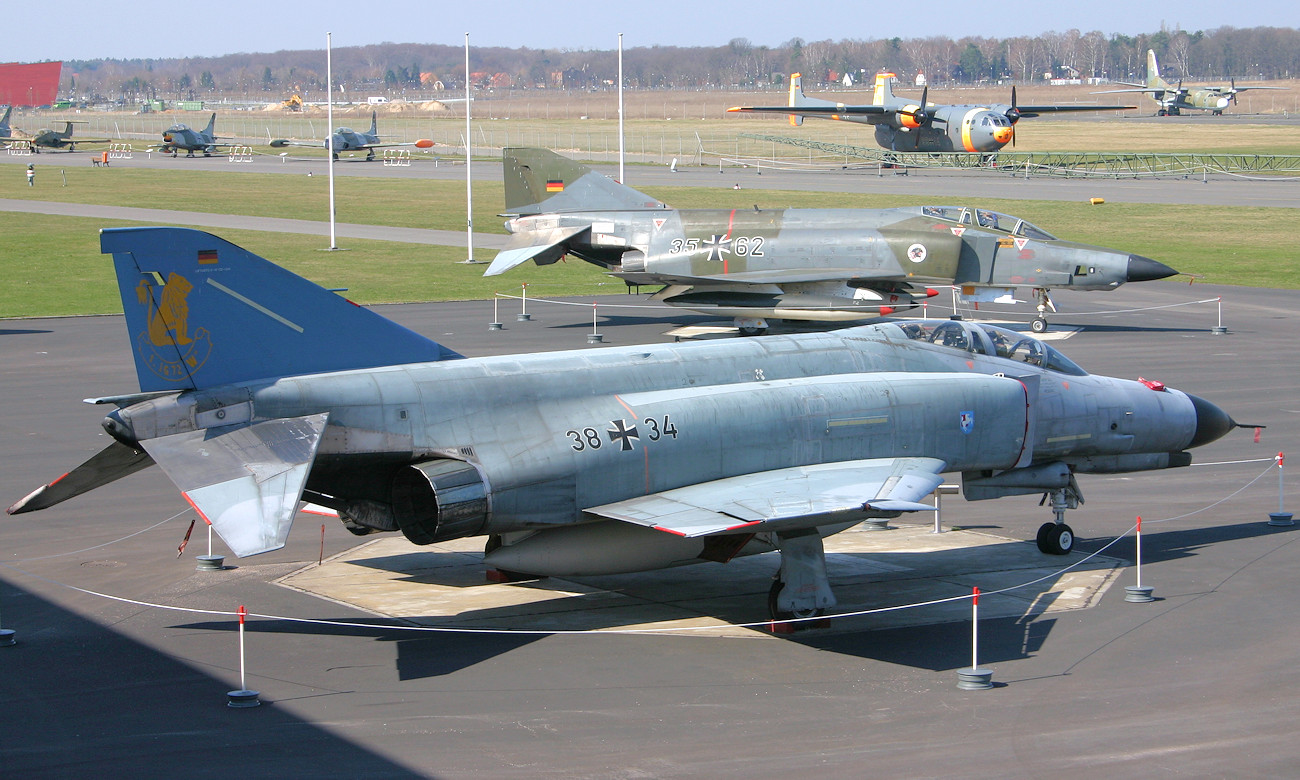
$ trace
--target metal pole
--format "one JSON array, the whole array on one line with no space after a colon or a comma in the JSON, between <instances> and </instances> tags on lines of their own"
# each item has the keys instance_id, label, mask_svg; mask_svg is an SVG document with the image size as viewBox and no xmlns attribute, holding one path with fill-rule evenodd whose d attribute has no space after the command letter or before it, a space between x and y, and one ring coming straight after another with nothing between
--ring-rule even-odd
<instances>
[{"instance_id":1,"label":"metal pole","mask_svg":"<svg viewBox=\"0 0 1300 780\"><path fill-rule=\"evenodd\" d=\"M1142 537L1141 530L1141 519L1138 515L1136 525L1136 584L1139 589L1142 587L1141 577L1142 561L1142 546L1141 541Z\"/></svg>"},{"instance_id":2,"label":"metal pole","mask_svg":"<svg viewBox=\"0 0 1300 780\"><path fill-rule=\"evenodd\" d=\"M977 585L973 588L972 607L972 658L971 669L978 669L978 606L980 591Z\"/></svg>"},{"instance_id":3,"label":"metal pole","mask_svg":"<svg viewBox=\"0 0 1300 780\"><path fill-rule=\"evenodd\" d=\"M238 612L239 624L239 644L240 666L240 690L248 690L246 685L245 664L244 633L244 627L247 611L245 605L240 605Z\"/></svg>"},{"instance_id":4,"label":"metal pole","mask_svg":"<svg viewBox=\"0 0 1300 780\"><path fill-rule=\"evenodd\" d=\"M626 184L624 165L625 144L624 135L624 96L623 91L624 87L623 62L623 33L618 33L618 114L619 136L619 182Z\"/></svg>"},{"instance_id":5,"label":"metal pole","mask_svg":"<svg viewBox=\"0 0 1300 780\"><path fill-rule=\"evenodd\" d=\"M471 109L471 89L469 47L469 33L465 32L466 119L465 145L466 165L467 209L467 241L468 251L466 263L474 263L472 199L472 180L471 176L472 160Z\"/></svg>"},{"instance_id":6,"label":"metal pole","mask_svg":"<svg viewBox=\"0 0 1300 780\"><path fill-rule=\"evenodd\" d=\"M326 144L328 173L330 241L329 250L337 249L336 242L335 207L334 166L332 107L333 99L332 64L332 33L327 32L327 119L328 123Z\"/></svg>"}]
</instances>

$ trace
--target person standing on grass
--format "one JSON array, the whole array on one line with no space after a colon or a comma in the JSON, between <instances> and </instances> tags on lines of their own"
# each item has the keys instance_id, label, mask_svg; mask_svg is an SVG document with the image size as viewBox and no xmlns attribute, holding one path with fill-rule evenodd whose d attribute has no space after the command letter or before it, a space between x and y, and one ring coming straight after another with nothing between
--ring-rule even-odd
<instances>
[{"instance_id":1,"label":"person standing on grass","mask_svg":"<svg viewBox=\"0 0 1300 780\"><path fill-rule=\"evenodd\" d=\"M27 182L29 186L34 186L35 173L33 164L28 164L26 172Z\"/></svg>"}]
</instances>

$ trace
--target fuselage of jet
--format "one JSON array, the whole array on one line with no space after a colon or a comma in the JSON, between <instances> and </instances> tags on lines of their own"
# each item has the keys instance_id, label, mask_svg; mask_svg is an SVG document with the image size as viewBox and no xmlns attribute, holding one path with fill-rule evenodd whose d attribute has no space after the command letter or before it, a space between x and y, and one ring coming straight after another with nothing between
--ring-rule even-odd
<instances>
[{"instance_id":1,"label":"fuselage of jet","mask_svg":"<svg viewBox=\"0 0 1300 780\"><path fill-rule=\"evenodd\" d=\"M1086 373L1045 343L1009 331L951 321L877 324L840 332L685 345L658 345L472 359L283 378L152 398L111 413L105 425L115 437L134 448L155 439L262 420L328 416L306 487L309 497L341 508L342 517L371 530L400 531L422 543L471 535L532 533L601 519L591 508L708 481L793 467L866 459L918 457L941 459L947 471L963 472L977 498L1054 489L1062 471L1043 467L1063 463L1071 473L1135 471L1187 464L1184 449L1227 432L1226 415L1176 390ZM588 563L586 573L664 566L659 547L644 561L627 549ZM996 474L992 495L978 494L981 480Z\"/></svg>"},{"instance_id":2,"label":"fuselage of jet","mask_svg":"<svg viewBox=\"0 0 1300 780\"><path fill-rule=\"evenodd\" d=\"M933 206L889 209L684 210L581 212L516 217L506 224L512 235L564 236L539 264L568 253L606 268L631 284L669 284L660 299L689 308L705 308L730 316L825 320L846 320L906 310L934 293L928 285L953 285L972 288L1064 288L1108 291L1126 282L1166 277L1175 270L1153 260L1125 252L1062 240L1024 220L985 209Z\"/></svg>"}]
</instances>

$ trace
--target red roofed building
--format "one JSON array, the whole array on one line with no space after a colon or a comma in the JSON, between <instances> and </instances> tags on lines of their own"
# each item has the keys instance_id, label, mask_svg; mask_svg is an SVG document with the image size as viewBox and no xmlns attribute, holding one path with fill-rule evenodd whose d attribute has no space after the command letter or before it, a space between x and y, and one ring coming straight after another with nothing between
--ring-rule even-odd
<instances>
[{"instance_id":1,"label":"red roofed building","mask_svg":"<svg viewBox=\"0 0 1300 780\"><path fill-rule=\"evenodd\" d=\"M23 107L50 105L56 100L62 65L61 61L30 64L0 64L0 105L11 105Z\"/></svg>"}]
</instances>

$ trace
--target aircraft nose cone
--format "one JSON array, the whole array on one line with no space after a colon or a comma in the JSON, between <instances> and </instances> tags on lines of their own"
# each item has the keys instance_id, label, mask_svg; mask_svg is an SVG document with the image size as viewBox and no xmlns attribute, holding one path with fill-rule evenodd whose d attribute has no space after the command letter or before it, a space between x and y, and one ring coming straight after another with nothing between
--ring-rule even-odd
<instances>
[{"instance_id":1,"label":"aircraft nose cone","mask_svg":"<svg viewBox=\"0 0 1300 780\"><path fill-rule=\"evenodd\" d=\"M1133 282L1157 280L1177 275L1178 271L1158 261L1142 256L1131 254L1128 259L1127 272L1127 281Z\"/></svg>"},{"instance_id":2,"label":"aircraft nose cone","mask_svg":"<svg viewBox=\"0 0 1300 780\"><path fill-rule=\"evenodd\" d=\"M1194 435L1188 447L1197 447L1219 439L1237 426L1236 422L1224 411L1215 405L1195 395L1187 394L1194 407L1197 421Z\"/></svg>"}]
</instances>

